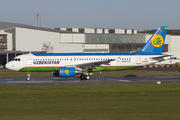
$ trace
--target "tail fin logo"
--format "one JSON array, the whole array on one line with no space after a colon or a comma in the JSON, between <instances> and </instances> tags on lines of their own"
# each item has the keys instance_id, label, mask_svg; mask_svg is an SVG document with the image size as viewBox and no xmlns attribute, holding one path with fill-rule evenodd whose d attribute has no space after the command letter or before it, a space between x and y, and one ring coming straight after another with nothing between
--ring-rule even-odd
<instances>
[{"instance_id":1,"label":"tail fin logo","mask_svg":"<svg viewBox=\"0 0 180 120\"><path fill-rule=\"evenodd\" d=\"M151 42L154 47L158 47L157 48L162 46L164 42L164 40L162 36L158 34L157 34L153 36L151 40Z\"/></svg>"}]
</instances>

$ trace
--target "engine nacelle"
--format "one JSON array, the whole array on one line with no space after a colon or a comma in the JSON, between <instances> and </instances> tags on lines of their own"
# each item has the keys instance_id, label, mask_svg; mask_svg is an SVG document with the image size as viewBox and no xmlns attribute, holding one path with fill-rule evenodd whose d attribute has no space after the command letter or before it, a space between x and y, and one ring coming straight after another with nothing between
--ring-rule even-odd
<instances>
[{"instance_id":1,"label":"engine nacelle","mask_svg":"<svg viewBox=\"0 0 180 120\"><path fill-rule=\"evenodd\" d=\"M70 77L75 76L76 72L75 68L73 67L60 67L59 70L59 72L53 72L53 76L58 77Z\"/></svg>"}]
</instances>

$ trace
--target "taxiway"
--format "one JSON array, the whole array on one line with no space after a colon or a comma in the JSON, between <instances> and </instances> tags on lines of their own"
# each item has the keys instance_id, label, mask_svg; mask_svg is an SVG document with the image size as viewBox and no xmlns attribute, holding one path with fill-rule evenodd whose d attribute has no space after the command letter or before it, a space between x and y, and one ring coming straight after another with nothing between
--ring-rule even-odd
<instances>
[{"instance_id":1,"label":"taxiway","mask_svg":"<svg viewBox=\"0 0 180 120\"><path fill-rule=\"evenodd\" d=\"M54 77L46 78L32 78L31 81L26 81L26 79L24 78L1 78L0 81L0 85L69 85L86 84L155 84L158 82L156 81L161 81L162 85L164 83L180 83L180 76L142 76L126 75L128 76L112 77L99 77L93 76L91 80L80 80L79 77L65 78L58 78Z\"/></svg>"}]
</instances>

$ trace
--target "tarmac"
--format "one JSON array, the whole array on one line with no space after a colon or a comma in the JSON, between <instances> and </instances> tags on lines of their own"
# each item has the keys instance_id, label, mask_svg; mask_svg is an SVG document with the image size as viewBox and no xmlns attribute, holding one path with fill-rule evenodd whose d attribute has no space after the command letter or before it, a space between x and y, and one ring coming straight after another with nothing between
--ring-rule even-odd
<instances>
[{"instance_id":1,"label":"tarmac","mask_svg":"<svg viewBox=\"0 0 180 120\"><path fill-rule=\"evenodd\" d=\"M79 77L63 78L52 77L48 78L31 78L31 80L27 82L25 78L1 78L0 81L0 85L68 85L93 84L153 84L162 83L160 84L167 83L180 83L180 76L142 76L126 75L128 76L116 77L100 77L92 76L92 79L90 80L80 80Z\"/></svg>"},{"instance_id":2,"label":"tarmac","mask_svg":"<svg viewBox=\"0 0 180 120\"><path fill-rule=\"evenodd\" d=\"M99 76L92 76L91 80L80 80L80 78L78 77L63 78L59 77L40 78L31 78L31 80L30 81L26 81L26 78L0 78L0 85L68 85L93 84L153 84L176 83L180 83L180 75L175 76L171 75L167 76L139 76L131 75L128 75L124 76L117 76L113 77ZM137 70L141 70L158 71L179 71L180 73L180 68L178 67L160 68L162 67L157 68L151 67L153 68L137 68Z\"/></svg>"}]
</instances>

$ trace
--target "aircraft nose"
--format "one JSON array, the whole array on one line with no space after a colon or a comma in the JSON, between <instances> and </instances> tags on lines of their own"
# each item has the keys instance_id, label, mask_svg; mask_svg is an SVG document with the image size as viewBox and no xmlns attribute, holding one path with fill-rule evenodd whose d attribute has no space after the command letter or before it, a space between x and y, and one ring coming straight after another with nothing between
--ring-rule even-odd
<instances>
[{"instance_id":1,"label":"aircraft nose","mask_svg":"<svg viewBox=\"0 0 180 120\"><path fill-rule=\"evenodd\" d=\"M7 62L5 66L8 70L10 68L10 64L8 63Z\"/></svg>"},{"instance_id":2,"label":"aircraft nose","mask_svg":"<svg viewBox=\"0 0 180 120\"><path fill-rule=\"evenodd\" d=\"M8 69L11 70L15 70L14 66L15 65L10 62L9 62L4 66Z\"/></svg>"}]
</instances>

